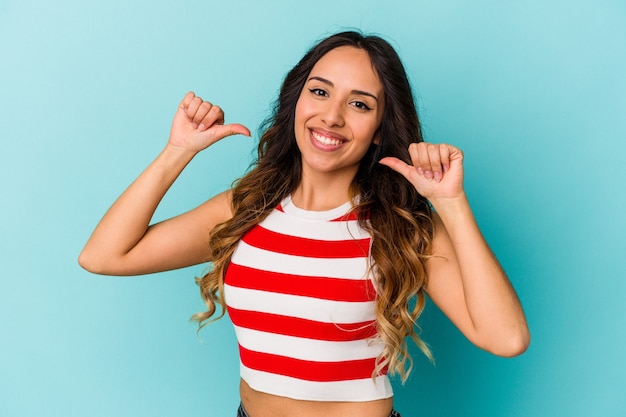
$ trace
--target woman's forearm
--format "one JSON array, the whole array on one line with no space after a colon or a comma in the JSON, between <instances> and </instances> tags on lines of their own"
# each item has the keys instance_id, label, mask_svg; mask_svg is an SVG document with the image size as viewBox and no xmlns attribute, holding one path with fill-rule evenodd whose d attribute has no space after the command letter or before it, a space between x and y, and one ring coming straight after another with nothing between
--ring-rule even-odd
<instances>
[{"instance_id":1,"label":"woman's forearm","mask_svg":"<svg viewBox=\"0 0 626 417\"><path fill-rule=\"evenodd\" d=\"M122 194L109 209L98 224L85 246L79 257L79 262L85 269L95 272L100 272L106 269L105 265L117 262L139 242L146 232L156 208L168 190L195 154L187 150L168 145L144 171Z\"/></svg>"}]
</instances>

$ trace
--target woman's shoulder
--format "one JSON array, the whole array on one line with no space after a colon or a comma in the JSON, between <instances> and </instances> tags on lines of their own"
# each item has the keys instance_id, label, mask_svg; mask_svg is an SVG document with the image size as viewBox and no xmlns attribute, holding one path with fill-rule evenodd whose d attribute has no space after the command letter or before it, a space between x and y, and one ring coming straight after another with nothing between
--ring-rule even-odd
<instances>
[{"instance_id":1,"label":"woman's shoulder","mask_svg":"<svg viewBox=\"0 0 626 417\"><path fill-rule=\"evenodd\" d=\"M212 197L199 206L198 209L210 217L219 222L225 221L229 219L233 216L233 197L232 190L228 189Z\"/></svg>"}]
</instances>

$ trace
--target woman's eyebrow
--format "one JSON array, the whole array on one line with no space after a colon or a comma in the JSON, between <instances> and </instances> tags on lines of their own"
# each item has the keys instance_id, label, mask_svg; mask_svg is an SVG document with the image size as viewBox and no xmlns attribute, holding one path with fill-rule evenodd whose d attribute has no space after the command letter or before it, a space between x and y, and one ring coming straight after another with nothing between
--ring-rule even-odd
<instances>
[{"instance_id":1,"label":"woman's eyebrow","mask_svg":"<svg viewBox=\"0 0 626 417\"><path fill-rule=\"evenodd\" d=\"M306 81L316 80L326 84L330 86L330 87L334 87L334 83L322 77L316 76L312 76ZM377 101L378 101L378 99L374 94L361 90L352 90L351 93L354 94L363 95L371 97Z\"/></svg>"}]
</instances>

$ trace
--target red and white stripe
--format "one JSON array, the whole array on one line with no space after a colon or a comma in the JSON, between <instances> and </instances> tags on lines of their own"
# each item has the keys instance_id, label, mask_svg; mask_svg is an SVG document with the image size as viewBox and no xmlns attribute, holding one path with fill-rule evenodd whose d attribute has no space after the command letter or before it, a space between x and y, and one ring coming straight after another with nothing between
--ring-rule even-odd
<instances>
[{"instance_id":1,"label":"red and white stripe","mask_svg":"<svg viewBox=\"0 0 626 417\"><path fill-rule=\"evenodd\" d=\"M393 396L387 375L372 377L376 358L383 349L382 342L376 336L375 311L375 289L372 283L369 265L371 236L361 228L353 215L345 215L351 208L350 202L332 211L310 212L297 208L287 199L262 222L245 235L233 255L226 274L224 288L228 311L238 338L241 362L241 376L254 389L271 394L306 400L333 401L366 401Z\"/></svg>"}]
</instances>

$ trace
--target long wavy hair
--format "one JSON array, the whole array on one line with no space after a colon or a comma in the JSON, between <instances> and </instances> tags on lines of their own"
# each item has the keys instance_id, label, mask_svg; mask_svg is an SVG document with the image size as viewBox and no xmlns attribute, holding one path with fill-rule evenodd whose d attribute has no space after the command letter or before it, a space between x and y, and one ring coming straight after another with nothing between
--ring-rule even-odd
<instances>
[{"instance_id":1,"label":"long wavy hair","mask_svg":"<svg viewBox=\"0 0 626 417\"><path fill-rule=\"evenodd\" d=\"M378 163L384 156L394 156L409 163L409 143L422 141L421 129L409 81L398 54L388 42L377 36L365 36L357 32L349 31L333 35L316 44L286 76L271 115L262 125L263 133L258 146L258 156L250 171L235 183L232 190L232 218L214 228L210 236L212 268L197 281L209 311L192 316L202 326L223 316L226 312L223 291L224 275L237 244L244 234L261 221L286 197L296 190L301 180L301 155L296 143L294 125L296 104L310 72L320 58L337 47L350 46L366 51L383 85L385 107L378 133L379 141L371 146L361 161L350 190L353 196L360 195L356 209L361 226L369 231L372 237L371 255L376 289L376 320L378 333L385 346L377 361L373 376L380 374L386 369L392 374L398 374L404 382L412 369L412 361L407 348L407 336L412 339L430 359L429 349L416 332L417 320L425 305L424 288L427 282L424 264L430 254L433 229L430 205L407 180L394 171ZM218 305L221 309L215 318Z\"/></svg>"}]
</instances>

